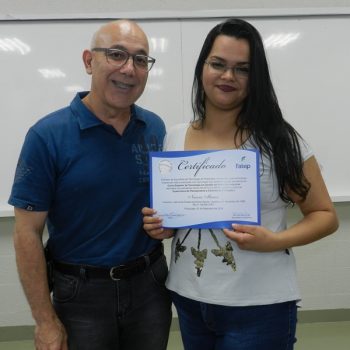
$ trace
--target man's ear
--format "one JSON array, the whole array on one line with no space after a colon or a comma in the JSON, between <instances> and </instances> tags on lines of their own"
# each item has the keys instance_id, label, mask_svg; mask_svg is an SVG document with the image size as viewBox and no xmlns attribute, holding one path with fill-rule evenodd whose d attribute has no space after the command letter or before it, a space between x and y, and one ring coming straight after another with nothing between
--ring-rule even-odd
<instances>
[{"instance_id":1,"label":"man's ear","mask_svg":"<svg viewBox=\"0 0 350 350\"><path fill-rule=\"evenodd\" d=\"M92 68L91 64L92 60L92 52L89 50L84 50L82 56L82 57L87 74L91 75L92 73Z\"/></svg>"}]
</instances>

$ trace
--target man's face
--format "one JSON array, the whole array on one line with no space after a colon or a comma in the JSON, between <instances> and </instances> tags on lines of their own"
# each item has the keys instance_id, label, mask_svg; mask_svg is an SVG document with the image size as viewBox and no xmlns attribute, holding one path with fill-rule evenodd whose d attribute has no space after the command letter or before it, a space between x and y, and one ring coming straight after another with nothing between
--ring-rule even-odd
<instances>
[{"instance_id":1,"label":"man's face","mask_svg":"<svg viewBox=\"0 0 350 350\"><path fill-rule=\"evenodd\" d=\"M148 75L147 71L135 67L131 56L123 66L118 67L107 61L105 53L101 51L88 51L84 60L87 72L92 75L91 92L90 94L92 103L100 109L106 109L112 112L127 109L140 97L144 90L147 81ZM98 34L96 38L95 47L104 48L115 48L123 50L132 55L137 54L148 55L149 50L147 38L141 29L133 23L129 22L122 22L117 24L113 23L103 28Z\"/></svg>"}]
</instances>

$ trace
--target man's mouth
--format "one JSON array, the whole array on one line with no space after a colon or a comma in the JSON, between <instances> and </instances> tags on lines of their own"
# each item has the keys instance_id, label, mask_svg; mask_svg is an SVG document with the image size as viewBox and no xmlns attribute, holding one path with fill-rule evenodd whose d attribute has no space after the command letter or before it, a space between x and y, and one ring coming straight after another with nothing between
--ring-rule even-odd
<instances>
[{"instance_id":1,"label":"man's mouth","mask_svg":"<svg viewBox=\"0 0 350 350\"><path fill-rule=\"evenodd\" d=\"M112 80L112 83L118 88L123 90L127 90L133 88L134 85L133 84L129 84L114 80Z\"/></svg>"}]
</instances>

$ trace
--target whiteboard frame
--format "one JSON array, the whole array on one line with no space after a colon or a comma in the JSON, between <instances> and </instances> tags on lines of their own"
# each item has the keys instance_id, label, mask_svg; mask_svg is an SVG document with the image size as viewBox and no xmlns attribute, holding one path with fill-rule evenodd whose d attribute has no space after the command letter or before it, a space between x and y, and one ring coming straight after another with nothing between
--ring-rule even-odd
<instances>
[{"instance_id":1,"label":"whiteboard frame","mask_svg":"<svg viewBox=\"0 0 350 350\"><path fill-rule=\"evenodd\" d=\"M12 206L8 205L2 205L4 206L0 206L0 218L5 217L13 217L14 215L14 209ZM350 196L343 195L345 196L331 196L333 203L343 203L350 202Z\"/></svg>"},{"instance_id":2,"label":"whiteboard frame","mask_svg":"<svg viewBox=\"0 0 350 350\"><path fill-rule=\"evenodd\" d=\"M12 206L8 205L2 205L4 206L0 206L0 217L13 217L14 215L14 208Z\"/></svg>"}]
</instances>

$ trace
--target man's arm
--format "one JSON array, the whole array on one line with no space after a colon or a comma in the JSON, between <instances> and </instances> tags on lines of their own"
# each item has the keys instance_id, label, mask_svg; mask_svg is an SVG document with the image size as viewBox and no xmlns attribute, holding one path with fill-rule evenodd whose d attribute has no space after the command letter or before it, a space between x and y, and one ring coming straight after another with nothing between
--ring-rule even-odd
<instances>
[{"instance_id":1,"label":"man's arm","mask_svg":"<svg viewBox=\"0 0 350 350\"><path fill-rule=\"evenodd\" d=\"M41 350L67 350L66 340L67 336L64 328L57 316L51 302L47 278L46 264L44 254L42 239L43 232L47 216L47 212L32 212L17 208L15 208L15 223L14 242L18 272L23 288L31 309L33 317L36 323L35 338L36 349Z\"/></svg>"}]
</instances>

